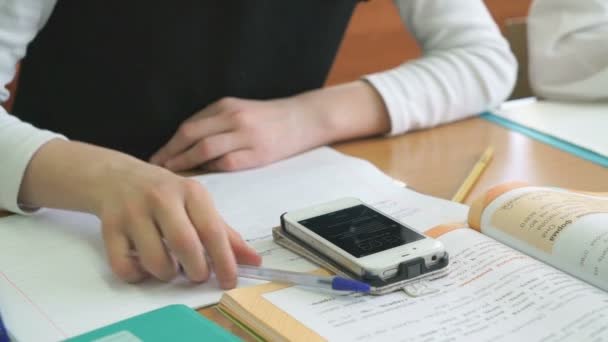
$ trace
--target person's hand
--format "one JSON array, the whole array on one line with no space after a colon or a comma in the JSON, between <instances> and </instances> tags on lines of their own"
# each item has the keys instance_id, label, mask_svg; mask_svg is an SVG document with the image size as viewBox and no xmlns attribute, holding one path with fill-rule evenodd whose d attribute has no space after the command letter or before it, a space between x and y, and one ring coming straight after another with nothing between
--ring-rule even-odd
<instances>
[{"instance_id":1,"label":"person's hand","mask_svg":"<svg viewBox=\"0 0 608 342\"><path fill-rule=\"evenodd\" d=\"M159 279L168 280L175 276L180 264L188 278L197 282L206 280L210 275L205 255L209 256L222 287L234 287L236 280L236 262L255 265L261 262L260 257L227 225L216 211L208 194L199 183L176 175L160 167L151 165L116 151L78 142L53 139L39 148L29 162L19 189L18 202L27 207L48 207L88 212L100 216L106 249L113 272L126 281L137 282L150 274ZM368 83L358 81L344 85L313 91L289 98L265 101L252 101L227 98L211 105L185 122L171 140L152 157L152 162L174 170L189 169L202 164L216 170L234 170L262 165L313 147L335 141L384 133L390 129L389 117L381 97ZM131 257L133 249L138 258Z\"/></svg>"},{"instance_id":2,"label":"person's hand","mask_svg":"<svg viewBox=\"0 0 608 342\"><path fill-rule=\"evenodd\" d=\"M318 118L305 103L296 98L261 101L225 98L210 105L190 118L181 125L171 140L151 157L150 162L167 168L174 171L181 171L203 166L211 170L230 171L261 166L324 143L318 133L323 132Z\"/></svg>"},{"instance_id":3,"label":"person's hand","mask_svg":"<svg viewBox=\"0 0 608 342\"><path fill-rule=\"evenodd\" d=\"M262 101L225 98L210 105L184 122L167 144L160 149L151 157L150 162L167 168L174 171L180 171L202 166L215 171L230 171L261 166L311 148L337 141L385 133L390 129L389 117L382 99L372 86L362 81L357 81L348 84L312 91L288 98Z\"/></svg>"},{"instance_id":4,"label":"person's hand","mask_svg":"<svg viewBox=\"0 0 608 342\"><path fill-rule=\"evenodd\" d=\"M210 270L204 255L209 256L220 285L224 288L233 288L236 283L236 263L259 265L261 260L254 250L245 243L238 233L228 226L214 208L211 197L199 182L178 176L164 169L137 161L127 169L119 167L117 173L108 173L99 189L99 201L96 211L102 222L103 237L110 265L116 275L128 282L137 282L150 275L164 281L172 280L178 272L178 262L186 275L192 282L204 282L209 278ZM133 249L137 254L136 259L132 255Z\"/></svg>"},{"instance_id":5,"label":"person's hand","mask_svg":"<svg viewBox=\"0 0 608 342\"><path fill-rule=\"evenodd\" d=\"M260 265L261 259L234 230L226 224L214 207L212 200L203 186L194 180L182 177L160 167L152 165L119 152L83 143L55 139L43 145L31 159L23 178L19 194L19 202L29 207L45 207L67 209L92 213L99 217L102 223L102 235L112 271L119 277L129 282L138 282L149 275L167 281L176 276L179 264L188 278L195 282L202 282L208 279L210 272L207 255L222 288L230 288L236 285L236 263Z\"/></svg>"}]
</instances>

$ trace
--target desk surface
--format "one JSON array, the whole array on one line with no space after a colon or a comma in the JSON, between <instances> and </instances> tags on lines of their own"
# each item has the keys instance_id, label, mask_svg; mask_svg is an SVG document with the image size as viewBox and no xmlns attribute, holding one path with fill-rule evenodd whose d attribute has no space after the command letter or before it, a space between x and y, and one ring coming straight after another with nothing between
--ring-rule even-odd
<instances>
[{"instance_id":1,"label":"desk surface","mask_svg":"<svg viewBox=\"0 0 608 342\"><path fill-rule=\"evenodd\" d=\"M392 177L406 182L410 188L423 193L447 199L451 198L487 146L492 144L495 148L494 158L465 201L469 203L492 185L513 180L525 181L537 185L555 186L608 193L608 169L531 139L518 133L507 130L480 118L474 118L433 129L409 133L403 136L388 139L378 138L360 140L334 145L336 149L344 153L367 160ZM213 320L247 341L254 341L251 337L212 307L199 310L201 314Z\"/></svg>"},{"instance_id":2,"label":"desk surface","mask_svg":"<svg viewBox=\"0 0 608 342\"><path fill-rule=\"evenodd\" d=\"M335 145L335 148L344 153L367 160L392 177L406 182L410 188L434 196L449 199L456 191L475 163L488 145L493 145L495 149L494 158L466 200L468 204L484 190L498 183L515 180L526 181L532 184L562 187L601 192L608 192L608 169L531 139L518 133L507 130L480 118L474 118L428 130L420 131L389 139L383 138L364 139ZM212 306L198 311L247 341L254 341L249 335L222 315Z\"/></svg>"}]
</instances>

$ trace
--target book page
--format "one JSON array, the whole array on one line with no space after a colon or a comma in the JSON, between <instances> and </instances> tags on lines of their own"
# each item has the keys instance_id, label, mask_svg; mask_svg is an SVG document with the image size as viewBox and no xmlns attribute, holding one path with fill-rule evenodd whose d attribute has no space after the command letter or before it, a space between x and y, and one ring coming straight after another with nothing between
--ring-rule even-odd
<instances>
[{"instance_id":1,"label":"book page","mask_svg":"<svg viewBox=\"0 0 608 342\"><path fill-rule=\"evenodd\" d=\"M439 238L446 246L451 255L450 273L447 277L426 282L428 286L439 292L421 297L410 297L401 291L382 296L372 296L352 293L342 294L292 287L264 294L265 298L286 313L329 341L545 341L598 341L608 338L608 294L514 250L470 229L457 229L449 232ZM298 336L290 336L294 341Z\"/></svg>"},{"instance_id":2,"label":"book page","mask_svg":"<svg viewBox=\"0 0 608 342\"><path fill-rule=\"evenodd\" d=\"M533 187L524 187L509 191L496 198L484 209L481 219L481 231L510 246L584 280L608 292L608 197L593 196L560 189Z\"/></svg>"}]
</instances>

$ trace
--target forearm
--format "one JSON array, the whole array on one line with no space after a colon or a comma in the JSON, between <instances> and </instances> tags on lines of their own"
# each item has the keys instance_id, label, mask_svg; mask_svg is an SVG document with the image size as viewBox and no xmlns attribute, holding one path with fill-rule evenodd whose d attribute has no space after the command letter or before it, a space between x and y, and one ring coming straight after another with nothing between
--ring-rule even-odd
<instances>
[{"instance_id":1,"label":"forearm","mask_svg":"<svg viewBox=\"0 0 608 342\"><path fill-rule=\"evenodd\" d=\"M316 127L313 131L318 132L317 136L312 138L322 144L326 144L356 138L384 134L390 131L390 121L387 110L381 97L371 85L364 81L353 82L317 90L298 95L295 99L304 103L305 107L311 110L304 115L310 115Z\"/></svg>"},{"instance_id":2,"label":"forearm","mask_svg":"<svg viewBox=\"0 0 608 342\"><path fill-rule=\"evenodd\" d=\"M412 130L432 127L441 124L465 118L498 105L508 96L514 83L516 74L516 60L481 0L463 0L459 1L443 0L395 0L404 23L414 36L423 50L422 57L409 61L393 69L366 76L367 80L376 88L383 98L391 120L391 134L399 134Z\"/></svg>"},{"instance_id":3,"label":"forearm","mask_svg":"<svg viewBox=\"0 0 608 342\"><path fill-rule=\"evenodd\" d=\"M77 142L54 139L45 144L35 153L27 167L22 180L19 195L19 203L26 206L37 207L49 207L97 213L100 206L98 202L101 198L99 192L103 190L103 185L113 174L122 173L136 169L142 162L125 154L99 147Z\"/></svg>"}]
</instances>

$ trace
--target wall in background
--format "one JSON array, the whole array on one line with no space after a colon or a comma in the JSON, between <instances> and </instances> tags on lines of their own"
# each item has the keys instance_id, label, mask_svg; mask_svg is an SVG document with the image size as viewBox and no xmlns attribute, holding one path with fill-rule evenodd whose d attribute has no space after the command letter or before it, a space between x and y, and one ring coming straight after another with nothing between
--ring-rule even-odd
<instances>
[{"instance_id":1,"label":"wall in background","mask_svg":"<svg viewBox=\"0 0 608 342\"><path fill-rule=\"evenodd\" d=\"M352 19L337 57L333 68L326 84L335 84L357 79L362 75L396 66L407 60L418 57L421 52L414 39L404 28L393 0L373 0L359 4ZM527 15L528 9L532 0L484 0L494 18L502 29L507 18L523 17Z\"/></svg>"}]
</instances>

